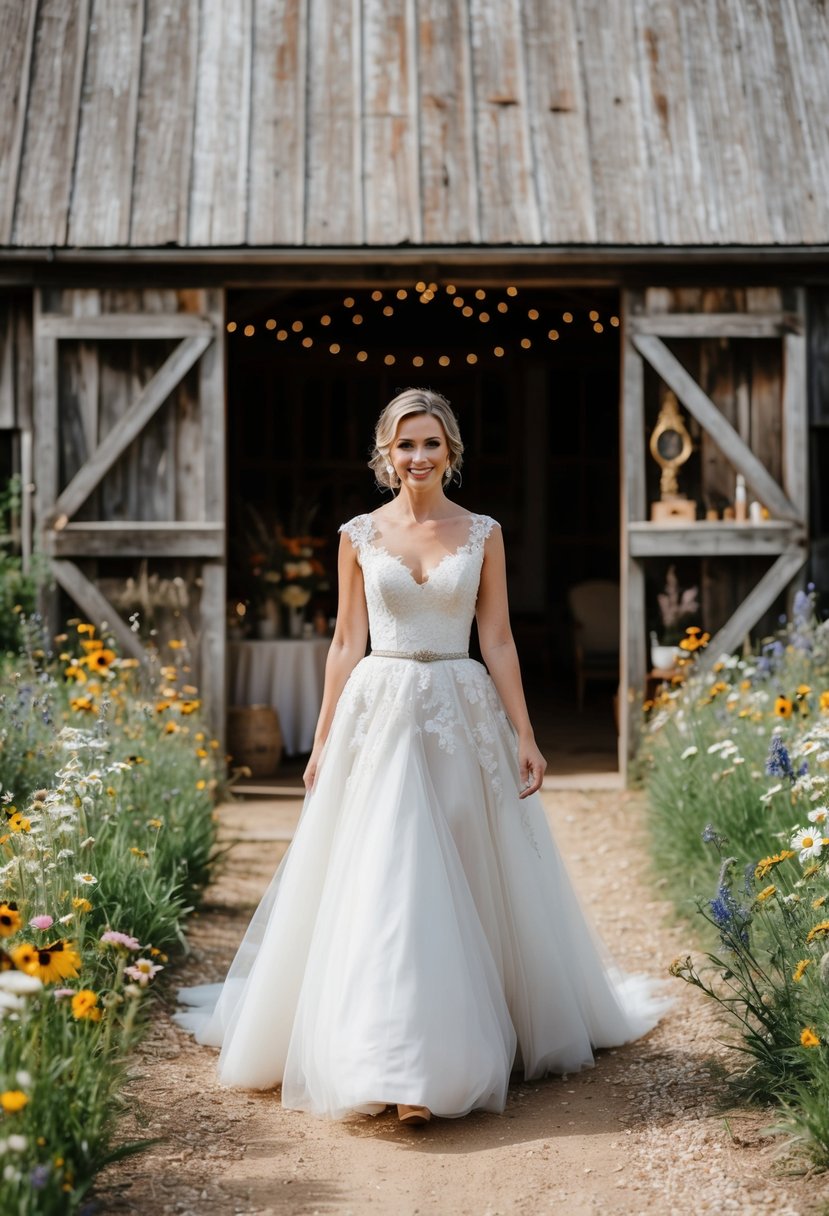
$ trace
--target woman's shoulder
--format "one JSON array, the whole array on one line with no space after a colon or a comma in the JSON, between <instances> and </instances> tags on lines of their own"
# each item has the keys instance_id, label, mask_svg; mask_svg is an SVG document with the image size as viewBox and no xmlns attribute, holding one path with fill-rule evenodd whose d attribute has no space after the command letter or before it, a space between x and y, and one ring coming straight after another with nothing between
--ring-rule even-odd
<instances>
[{"instance_id":1,"label":"woman's shoulder","mask_svg":"<svg viewBox=\"0 0 829 1216\"><path fill-rule=\"evenodd\" d=\"M356 547L369 540L374 528L372 517L369 513L362 513L339 525L337 533L344 533Z\"/></svg>"}]
</instances>

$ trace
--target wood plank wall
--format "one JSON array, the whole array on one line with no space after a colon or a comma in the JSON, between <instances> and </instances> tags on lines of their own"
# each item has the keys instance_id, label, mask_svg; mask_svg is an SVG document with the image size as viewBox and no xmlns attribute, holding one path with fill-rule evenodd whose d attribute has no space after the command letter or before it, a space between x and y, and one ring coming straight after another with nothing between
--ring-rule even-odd
<instances>
[{"instance_id":1,"label":"wood plank wall","mask_svg":"<svg viewBox=\"0 0 829 1216\"><path fill-rule=\"evenodd\" d=\"M405 243L814 244L829 241L829 14L823 0L637 0L612 4L600 0L190 0L0 0L0 246L392 246Z\"/></svg>"}]
</instances>

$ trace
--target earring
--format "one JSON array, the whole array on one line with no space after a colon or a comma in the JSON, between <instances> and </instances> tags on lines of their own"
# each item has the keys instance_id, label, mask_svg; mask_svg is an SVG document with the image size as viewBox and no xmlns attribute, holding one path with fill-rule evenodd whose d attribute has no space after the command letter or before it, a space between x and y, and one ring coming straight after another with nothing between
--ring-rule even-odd
<instances>
[{"instance_id":1,"label":"earring","mask_svg":"<svg viewBox=\"0 0 829 1216\"><path fill-rule=\"evenodd\" d=\"M394 473L394 469L393 464L387 463L385 467L387 474L391 477Z\"/></svg>"},{"instance_id":2,"label":"earring","mask_svg":"<svg viewBox=\"0 0 829 1216\"><path fill-rule=\"evenodd\" d=\"M451 465L448 465L446 469L444 474L444 478L447 482L451 481L452 476L453 472Z\"/></svg>"}]
</instances>

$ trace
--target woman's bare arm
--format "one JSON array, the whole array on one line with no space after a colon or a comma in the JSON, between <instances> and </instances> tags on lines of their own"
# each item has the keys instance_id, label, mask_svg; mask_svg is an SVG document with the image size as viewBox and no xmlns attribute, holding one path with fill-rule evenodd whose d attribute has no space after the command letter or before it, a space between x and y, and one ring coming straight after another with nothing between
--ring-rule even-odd
<instances>
[{"instance_id":1,"label":"woman's bare arm","mask_svg":"<svg viewBox=\"0 0 829 1216\"><path fill-rule=\"evenodd\" d=\"M523 786L519 796L525 797L539 789L543 779L546 763L536 744L526 705L517 653L509 621L505 558L502 531L496 525L486 543L476 611L479 641L482 655L508 716L518 734L519 766Z\"/></svg>"},{"instance_id":2,"label":"woman's bare arm","mask_svg":"<svg viewBox=\"0 0 829 1216\"><path fill-rule=\"evenodd\" d=\"M326 661L323 697L315 733L313 749L303 777L307 790L313 787L320 753L327 737L338 701L352 670L365 654L368 632L368 619L362 571L356 559L356 552L347 534L342 532L338 557L338 571L339 591L336 625Z\"/></svg>"}]
</instances>

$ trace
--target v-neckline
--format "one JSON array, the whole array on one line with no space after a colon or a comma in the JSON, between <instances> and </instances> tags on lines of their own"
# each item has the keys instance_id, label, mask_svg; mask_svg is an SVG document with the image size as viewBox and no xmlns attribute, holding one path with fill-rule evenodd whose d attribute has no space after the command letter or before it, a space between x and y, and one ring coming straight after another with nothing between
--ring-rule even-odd
<instances>
[{"instance_id":1,"label":"v-neckline","mask_svg":"<svg viewBox=\"0 0 829 1216\"><path fill-rule=\"evenodd\" d=\"M409 575L413 584L417 587L425 587L446 561L457 556L469 547L472 541L476 516L473 512L469 518L469 529L466 541L451 552L446 552L439 561L425 573L424 581L418 581L412 570L400 554L392 553L384 544L376 544L370 537L369 546L375 553L384 555L397 562ZM371 536L377 535L377 527L372 516L368 516L371 527Z\"/></svg>"}]
</instances>

